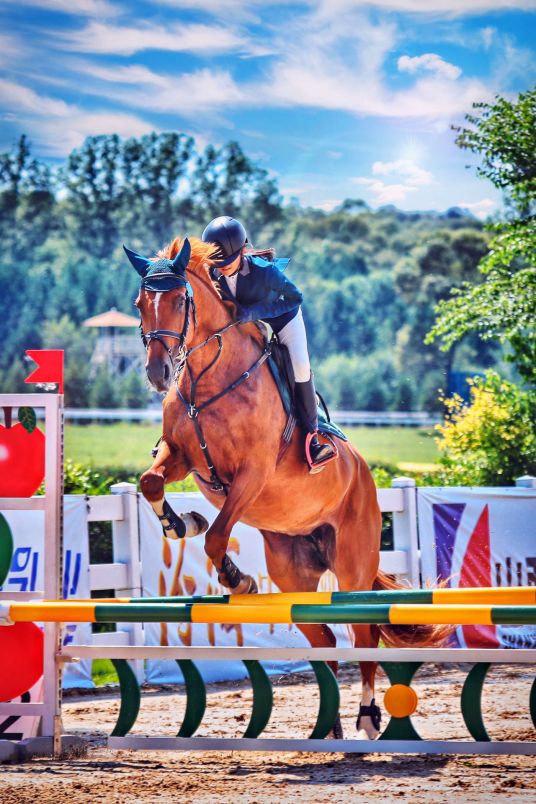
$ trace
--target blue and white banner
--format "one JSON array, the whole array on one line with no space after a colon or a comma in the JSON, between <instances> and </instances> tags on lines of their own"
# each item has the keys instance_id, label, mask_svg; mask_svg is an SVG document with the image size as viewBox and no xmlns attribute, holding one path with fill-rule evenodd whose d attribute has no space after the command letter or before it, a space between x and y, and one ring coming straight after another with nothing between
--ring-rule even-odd
<instances>
[{"instance_id":1,"label":"blue and white banner","mask_svg":"<svg viewBox=\"0 0 536 804\"><path fill-rule=\"evenodd\" d=\"M10 510L1 512L12 534L14 546L11 568L0 591L26 592L42 591L44 587L44 511ZM83 495L67 495L64 499L63 598L90 598L87 504ZM65 665L63 677L63 687L94 687L91 677L91 661L85 660L80 662ZM64 631L64 644L91 644L91 623L86 623L66 624Z\"/></svg>"},{"instance_id":2,"label":"blue and white banner","mask_svg":"<svg viewBox=\"0 0 536 804\"><path fill-rule=\"evenodd\" d=\"M536 490L516 487L500 488L430 488L417 489L417 504L423 585L427 583L435 584L437 579L447 580L450 587L497 587L536 586ZM463 626L456 630L458 644L463 647L536 648L536 626Z\"/></svg>"}]
</instances>

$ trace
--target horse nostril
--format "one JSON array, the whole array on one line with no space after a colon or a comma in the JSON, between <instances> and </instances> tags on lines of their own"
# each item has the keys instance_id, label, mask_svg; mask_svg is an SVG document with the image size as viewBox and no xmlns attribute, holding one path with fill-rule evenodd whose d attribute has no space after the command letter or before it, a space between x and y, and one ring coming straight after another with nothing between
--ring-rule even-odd
<instances>
[{"instance_id":1,"label":"horse nostril","mask_svg":"<svg viewBox=\"0 0 536 804\"><path fill-rule=\"evenodd\" d=\"M164 372L163 370L164 380L167 382L169 380L170 376L170 372L168 364L166 363L164 366Z\"/></svg>"}]
</instances>

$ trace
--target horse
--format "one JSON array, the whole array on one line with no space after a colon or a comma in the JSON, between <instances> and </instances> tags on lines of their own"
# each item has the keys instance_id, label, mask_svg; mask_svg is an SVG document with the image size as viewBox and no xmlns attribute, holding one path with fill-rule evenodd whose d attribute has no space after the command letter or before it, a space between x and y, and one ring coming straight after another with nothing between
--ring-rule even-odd
<instances>
[{"instance_id":1,"label":"horse","mask_svg":"<svg viewBox=\"0 0 536 804\"><path fill-rule=\"evenodd\" d=\"M130 260L143 279L136 301L146 353L146 376L157 391L164 392L162 436L151 467L141 475L140 489L163 524L165 535L174 538L199 532L209 526L200 515L191 514L186 526L165 501L165 484L184 479L192 472L202 494L220 510L205 534L205 551L215 567L221 584L234 593L257 592L254 580L241 572L226 552L233 526L239 520L258 529L262 533L269 577L282 592L315 591L326 569L335 573L340 591L404 588L379 570L381 517L374 480L364 459L349 442L338 439L338 458L327 465L321 473L311 474L304 457L304 434L296 427L287 446L281 443L288 419L267 361L267 338L255 322L238 323L235 303L223 298L209 271L215 263L216 247L194 238L177 238L150 260L125 249ZM380 637L388 646L439 646L447 636L443 626L407 626L352 624L354 646L377 647ZM376 662L361 662L362 696L356 725L372 739L379 735L381 712L374 699ZM327 625L300 623L299 627L313 647L335 647L335 635ZM163 290L158 277L166 282Z\"/></svg>"}]
</instances>

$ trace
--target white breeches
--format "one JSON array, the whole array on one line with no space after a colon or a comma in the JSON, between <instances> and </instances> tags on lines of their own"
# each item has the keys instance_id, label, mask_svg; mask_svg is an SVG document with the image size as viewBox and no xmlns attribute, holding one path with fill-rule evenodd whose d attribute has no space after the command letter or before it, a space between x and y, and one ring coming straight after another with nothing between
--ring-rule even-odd
<instances>
[{"instance_id":1,"label":"white breeches","mask_svg":"<svg viewBox=\"0 0 536 804\"><path fill-rule=\"evenodd\" d=\"M281 329L278 334L278 340L288 348L296 382L306 382L310 379L311 371L308 352L306 332L302 312L300 307L296 316Z\"/></svg>"}]
</instances>

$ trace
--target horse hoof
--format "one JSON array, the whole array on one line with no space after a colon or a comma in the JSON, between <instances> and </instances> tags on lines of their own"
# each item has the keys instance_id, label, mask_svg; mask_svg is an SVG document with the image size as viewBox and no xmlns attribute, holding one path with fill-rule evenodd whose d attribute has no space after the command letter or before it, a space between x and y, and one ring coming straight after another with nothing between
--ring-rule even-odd
<instances>
[{"instance_id":1,"label":"horse hoof","mask_svg":"<svg viewBox=\"0 0 536 804\"><path fill-rule=\"evenodd\" d=\"M209 526L209 522L199 513L192 511L191 512L180 514L179 517L183 522L186 528L184 536L186 538L194 537L206 531Z\"/></svg>"},{"instance_id":2,"label":"horse hoof","mask_svg":"<svg viewBox=\"0 0 536 804\"><path fill-rule=\"evenodd\" d=\"M258 594L258 588L256 583L252 576L248 575L243 575L238 585L230 590L232 594Z\"/></svg>"},{"instance_id":3,"label":"horse hoof","mask_svg":"<svg viewBox=\"0 0 536 804\"><path fill-rule=\"evenodd\" d=\"M338 715L333 725L330 735L332 739L343 739L343 731L342 724L340 719L340 715Z\"/></svg>"}]
</instances>

